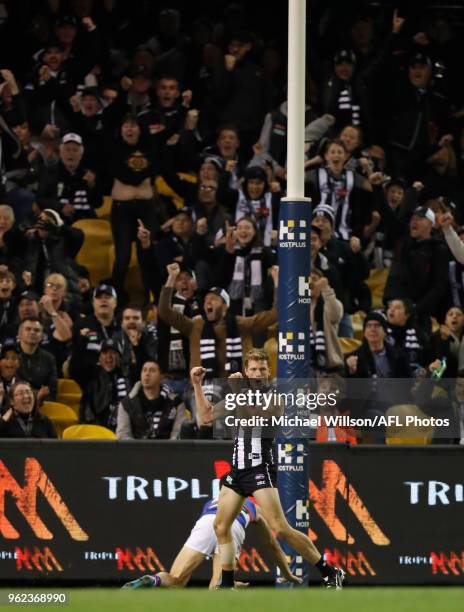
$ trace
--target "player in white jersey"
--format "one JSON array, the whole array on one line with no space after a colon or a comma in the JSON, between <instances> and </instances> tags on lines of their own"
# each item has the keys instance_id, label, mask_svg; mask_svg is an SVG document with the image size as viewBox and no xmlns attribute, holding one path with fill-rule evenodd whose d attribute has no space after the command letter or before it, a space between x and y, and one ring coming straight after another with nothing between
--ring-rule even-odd
<instances>
[{"instance_id":1,"label":"player in white jersey","mask_svg":"<svg viewBox=\"0 0 464 612\"><path fill-rule=\"evenodd\" d=\"M332 567L325 562L321 554L307 535L293 528L288 522L282 508L276 483L276 469L271 439L254 432L239 427L234 444L233 467L220 492L216 519L214 524L222 567L222 588L233 588L235 567L235 546L232 535L231 529L235 519L242 509L245 498L253 494L276 537L285 541L321 573L324 585L328 588L341 589L345 574L341 568ZM244 388L269 390L270 367L268 355L261 349L253 349L245 355L244 366L245 380L241 373L234 373L229 378L233 391ZM195 394L197 417L200 425L208 425L224 413L224 401L213 406L206 398L203 392L202 383L206 370L200 366L191 369L191 379ZM284 407L270 404L266 414L277 416L282 413ZM237 411L256 417L256 406L250 405Z\"/></svg>"},{"instance_id":2,"label":"player in white jersey","mask_svg":"<svg viewBox=\"0 0 464 612\"><path fill-rule=\"evenodd\" d=\"M216 516L218 499L214 498L206 502L199 517L191 531L190 535L174 561L169 572L162 572L152 575L146 575L125 584L123 589L131 589L147 587L184 587L189 581L192 574L203 561L209 557L213 557L213 572L210 583L210 588L214 588L220 582L221 574L221 564L218 553L218 547L216 535L214 529L214 521ZM242 545L245 538L246 529L250 526L254 527L263 546L271 558L279 567L282 580L298 584L302 580L292 575L284 554L263 516L252 500L246 499L240 512L234 521L231 530L236 552L236 560L239 559ZM242 583L237 583L238 586L246 586Z\"/></svg>"}]
</instances>

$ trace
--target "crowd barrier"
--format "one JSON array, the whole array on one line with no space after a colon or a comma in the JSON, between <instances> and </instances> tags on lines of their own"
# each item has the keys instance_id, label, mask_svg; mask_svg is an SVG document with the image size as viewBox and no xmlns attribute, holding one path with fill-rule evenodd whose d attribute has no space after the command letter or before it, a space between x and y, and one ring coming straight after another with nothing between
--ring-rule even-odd
<instances>
[{"instance_id":1,"label":"crowd barrier","mask_svg":"<svg viewBox=\"0 0 464 612\"><path fill-rule=\"evenodd\" d=\"M231 445L226 442L177 442L45 441L2 441L0 453L0 574L3 584L19 580L29 584L34 581L106 581L123 582L140 574L167 569L186 538L204 502L217 491L219 477L229 469ZM462 522L464 506L464 448L445 446L412 447L350 446L339 444L312 444L310 450L309 507L295 499L297 518L329 560L346 568L348 584L464 584L464 546ZM273 566L250 529L240 559L240 579L252 582L273 582ZM298 471L301 466L292 464L294 455L288 445L278 446L282 470ZM211 563L205 563L194 577L205 581L210 577ZM318 580L318 574L312 569L309 579Z\"/></svg>"}]
</instances>

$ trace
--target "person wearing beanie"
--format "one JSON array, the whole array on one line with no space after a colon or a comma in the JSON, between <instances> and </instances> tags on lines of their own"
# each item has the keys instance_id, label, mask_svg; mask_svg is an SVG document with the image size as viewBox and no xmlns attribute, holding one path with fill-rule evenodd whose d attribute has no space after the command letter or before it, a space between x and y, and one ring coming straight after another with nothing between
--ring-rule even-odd
<instances>
[{"instance_id":1,"label":"person wearing beanie","mask_svg":"<svg viewBox=\"0 0 464 612\"><path fill-rule=\"evenodd\" d=\"M369 266L366 258L362 251L360 238L352 236L348 242L337 239L333 233L334 213L332 207L326 204L320 204L312 210L312 225L318 227L321 231L320 237L322 245L320 251L339 272L343 293L342 301L345 313L342 323L344 329L340 331L340 336L351 337L352 331L348 315L360 310L366 312L370 310L371 302L370 292L365 282L369 275Z\"/></svg>"},{"instance_id":2,"label":"person wearing beanie","mask_svg":"<svg viewBox=\"0 0 464 612\"><path fill-rule=\"evenodd\" d=\"M235 222L244 217L250 217L256 222L260 236L265 247L271 247L272 230L273 209L277 208L280 200L280 194L270 192L266 171L260 166L250 166L245 171L243 179L242 187L236 191L237 198L235 208Z\"/></svg>"},{"instance_id":3,"label":"person wearing beanie","mask_svg":"<svg viewBox=\"0 0 464 612\"><path fill-rule=\"evenodd\" d=\"M432 236L432 231L435 221L435 215L433 211L424 206L415 208L409 224L409 235L403 236L400 245L395 254L387 280L384 295L384 304L398 298L407 298L413 303L419 324L426 332L430 331L430 316L441 318L441 311L446 305L445 300L448 284L448 260L446 248L442 241Z\"/></svg>"}]
</instances>

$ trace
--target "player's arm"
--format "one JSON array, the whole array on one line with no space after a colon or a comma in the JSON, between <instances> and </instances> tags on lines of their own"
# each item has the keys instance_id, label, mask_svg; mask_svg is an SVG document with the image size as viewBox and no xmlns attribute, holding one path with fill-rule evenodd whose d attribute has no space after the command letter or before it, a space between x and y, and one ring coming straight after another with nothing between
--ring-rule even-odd
<instances>
[{"instance_id":1,"label":"player's arm","mask_svg":"<svg viewBox=\"0 0 464 612\"><path fill-rule=\"evenodd\" d=\"M211 425L214 419L214 409L212 404L207 399L204 394L202 386L202 382L206 373L206 369L198 366L191 369L190 376L195 398L195 402L198 425L201 426L206 426Z\"/></svg>"},{"instance_id":2,"label":"player's arm","mask_svg":"<svg viewBox=\"0 0 464 612\"><path fill-rule=\"evenodd\" d=\"M255 520L251 523L255 528L261 543L280 569L283 581L290 582L297 584L301 584L302 580L292 574L284 553L261 512L257 509L257 515Z\"/></svg>"}]
</instances>

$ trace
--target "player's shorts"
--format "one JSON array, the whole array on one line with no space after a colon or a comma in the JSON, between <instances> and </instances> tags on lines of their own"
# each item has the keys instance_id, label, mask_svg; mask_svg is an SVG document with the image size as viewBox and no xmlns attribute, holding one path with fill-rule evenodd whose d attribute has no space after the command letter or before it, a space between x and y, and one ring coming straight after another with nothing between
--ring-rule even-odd
<instances>
[{"instance_id":1,"label":"player's shorts","mask_svg":"<svg viewBox=\"0 0 464 612\"><path fill-rule=\"evenodd\" d=\"M184 546L208 556L212 556L216 552L218 552L218 544L213 525L216 514L205 514L199 518L192 529L191 533ZM231 529L233 539L235 546L237 560L240 556L241 549L245 536L245 528L235 519Z\"/></svg>"},{"instance_id":2,"label":"player's shorts","mask_svg":"<svg viewBox=\"0 0 464 612\"><path fill-rule=\"evenodd\" d=\"M277 485L277 475L275 465L266 463L251 468L241 469L233 468L229 475L224 480L224 486L230 488L243 497L251 496L257 490L269 488L275 488Z\"/></svg>"}]
</instances>

